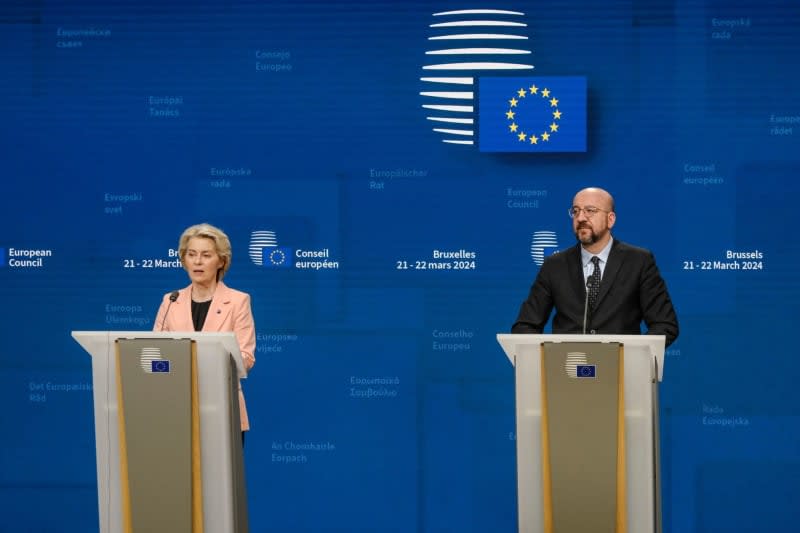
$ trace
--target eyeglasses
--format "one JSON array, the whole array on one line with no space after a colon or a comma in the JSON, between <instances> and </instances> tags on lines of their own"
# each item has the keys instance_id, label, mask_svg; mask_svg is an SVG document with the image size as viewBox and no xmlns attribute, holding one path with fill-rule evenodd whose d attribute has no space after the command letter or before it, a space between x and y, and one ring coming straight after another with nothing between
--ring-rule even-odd
<instances>
[{"instance_id":1,"label":"eyeglasses","mask_svg":"<svg viewBox=\"0 0 800 533\"><path fill-rule=\"evenodd\" d=\"M588 206L583 208L575 206L568 208L568 213L571 218L575 218L580 216L581 210L585 214L586 218L591 218L600 211L610 213L610 211L605 210L592 206Z\"/></svg>"}]
</instances>

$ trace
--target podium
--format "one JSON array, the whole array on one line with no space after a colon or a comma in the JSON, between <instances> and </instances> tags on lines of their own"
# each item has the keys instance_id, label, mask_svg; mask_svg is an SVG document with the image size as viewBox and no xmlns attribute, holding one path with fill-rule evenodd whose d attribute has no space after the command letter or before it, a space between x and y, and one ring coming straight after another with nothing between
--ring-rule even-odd
<instances>
[{"instance_id":1,"label":"podium","mask_svg":"<svg viewBox=\"0 0 800 533\"><path fill-rule=\"evenodd\" d=\"M72 336L92 357L93 388L100 532L105 533L247 533L248 525L239 408L239 379L247 376L234 333L110 331L73 331Z\"/></svg>"},{"instance_id":2,"label":"podium","mask_svg":"<svg viewBox=\"0 0 800 533\"><path fill-rule=\"evenodd\" d=\"M596 533L661 533L658 382L662 379L665 336L621 335L562 335L500 334L496 337L515 369L518 508L519 531L527 533L569 533L578 531Z\"/></svg>"}]
</instances>

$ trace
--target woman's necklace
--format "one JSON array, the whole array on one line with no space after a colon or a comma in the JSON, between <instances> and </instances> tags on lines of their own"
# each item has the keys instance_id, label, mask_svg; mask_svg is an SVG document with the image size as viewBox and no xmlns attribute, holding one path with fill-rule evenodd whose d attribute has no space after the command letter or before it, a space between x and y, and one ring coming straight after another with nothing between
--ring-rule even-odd
<instances>
[{"instance_id":1,"label":"woman's necklace","mask_svg":"<svg viewBox=\"0 0 800 533\"><path fill-rule=\"evenodd\" d=\"M195 288L193 285L191 294L192 298L192 302L193 301L200 303L212 300L213 298L214 291L213 290L206 296L201 296L195 292Z\"/></svg>"}]
</instances>

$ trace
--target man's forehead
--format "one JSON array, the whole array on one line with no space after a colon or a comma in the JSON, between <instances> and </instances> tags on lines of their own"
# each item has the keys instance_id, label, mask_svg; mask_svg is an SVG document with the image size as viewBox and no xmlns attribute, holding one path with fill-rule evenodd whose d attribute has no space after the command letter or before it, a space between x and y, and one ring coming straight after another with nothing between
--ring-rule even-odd
<instances>
[{"instance_id":1,"label":"man's forehead","mask_svg":"<svg viewBox=\"0 0 800 533\"><path fill-rule=\"evenodd\" d=\"M610 200L608 195L600 191L580 191L575 197L573 201L574 205L589 205L589 204L601 207L610 203Z\"/></svg>"}]
</instances>

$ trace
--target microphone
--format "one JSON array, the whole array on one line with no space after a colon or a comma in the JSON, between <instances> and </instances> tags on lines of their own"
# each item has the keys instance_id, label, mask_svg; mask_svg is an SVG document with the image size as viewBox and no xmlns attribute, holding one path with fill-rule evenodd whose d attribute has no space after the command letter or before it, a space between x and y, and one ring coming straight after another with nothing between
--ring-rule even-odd
<instances>
[{"instance_id":1,"label":"microphone","mask_svg":"<svg viewBox=\"0 0 800 533\"><path fill-rule=\"evenodd\" d=\"M163 331L168 313L171 306L177 299L179 295L179 291L172 291L170 294L169 298L170 302L165 312L164 317L162 320L162 324L160 330L161 331Z\"/></svg>"},{"instance_id":2,"label":"microphone","mask_svg":"<svg viewBox=\"0 0 800 533\"><path fill-rule=\"evenodd\" d=\"M583 334L586 334L587 321L588 315L588 309L589 293L593 286L593 281L592 276L589 276L586 281L586 293L584 310L583 323Z\"/></svg>"}]
</instances>

